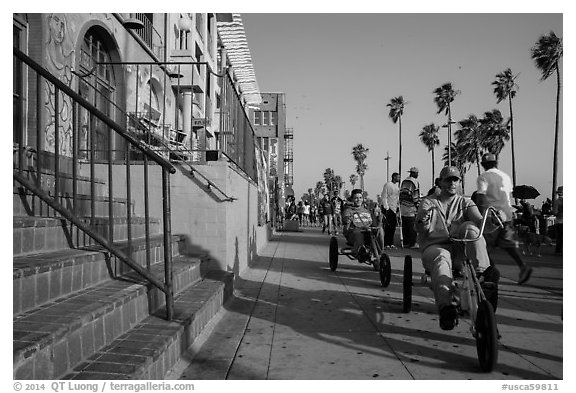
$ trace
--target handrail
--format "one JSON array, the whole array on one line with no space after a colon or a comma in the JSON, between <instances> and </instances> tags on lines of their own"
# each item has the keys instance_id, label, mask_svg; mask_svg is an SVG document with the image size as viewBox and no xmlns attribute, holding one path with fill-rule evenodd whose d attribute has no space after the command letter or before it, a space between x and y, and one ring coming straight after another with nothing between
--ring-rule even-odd
<instances>
[{"instance_id":1,"label":"handrail","mask_svg":"<svg viewBox=\"0 0 576 393\"><path fill-rule=\"evenodd\" d=\"M226 201L233 202L239 198L229 196L212 181L196 168L195 169L194 165L187 161L178 161L180 164L185 163L190 170L193 176L195 172L203 179L208 183L208 188L214 188L220 192L224 197ZM186 146L183 146L179 149L174 149L170 147L168 143L152 134L151 133L151 137L153 138L164 147L166 148L169 153L179 154L183 153L191 155L194 151L190 149Z\"/></svg>"},{"instance_id":2,"label":"handrail","mask_svg":"<svg viewBox=\"0 0 576 393\"><path fill-rule=\"evenodd\" d=\"M28 66L35 70L36 72L49 81L95 115L99 119L125 139L132 145L133 145L149 158L167 170L172 174L176 173L175 167L167 160L146 146L139 140L132 136L129 132L112 120L102 112L64 83L50 73L32 59L15 47L14 46L13 52L18 58L26 62Z\"/></svg>"},{"instance_id":3,"label":"handrail","mask_svg":"<svg viewBox=\"0 0 576 393\"><path fill-rule=\"evenodd\" d=\"M125 128L121 126L36 62L15 47L13 52L16 59L30 69L36 73L36 85L32 87L36 97L35 105L37 114L36 129L36 165L29 165L30 175L35 168L37 174L36 179L30 181L24 173L23 152L29 148L25 146L18 146L18 163L14 171L14 180L34 196L113 255L121 262L130 268L166 295L166 316L169 321L173 318L174 310L172 267L172 248L169 174L177 173L175 166L135 137ZM60 114L61 95L72 101L69 107L71 122L71 143L72 155L69 159L72 166L72 185L66 185L60 181L60 167L61 155L59 139L59 115L54 116L54 146L53 159L46 150L46 155L41 155L40 142L42 135L40 110L43 103L40 97L42 90L42 80L54 89L53 108L55 114ZM126 216L128 240L128 251L122 251L115 243L113 219L115 215L114 200L114 174L112 165L114 160L111 143L106 143L103 155L96 158L95 123L96 118L106 126L100 129L100 136L113 141L113 131L125 140L126 192ZM146 254L146 268L138 264L132 257L131 214L130 147L134 147L144 154L143 176ZM164 277L163 281L152 275L150 271L152 253L150 248L149 211L148 161L158 164L162 174L162 211L163 229ZM84 138L88 145L89 175L89 205L85 206L78 202L78 170L79 133L77 128L78 112L83 109L89 113L89 134ZM108 228L103 228L108 234L100 234L97 227L91 227L97 214L102 213L103 209L97 212L96 200L97 196L96 181L96 159L103 160L107 167L108 180L107 189L107 206ZM54 193L50 194L42 184L42 166L54 166L54 180L46 182ZM59 200L69 198L67 187L72 187L72 203L69 209ZM90 225L79 215L89 213Z\"/></svg>"},{"instance_id":4,"label":"handrail","mask_svg":"<svg viewBox=\"0 0 576 393\"><path fill-rule=\"evenodd\" d=\"M148 272L120 250L112 243L86 225L67 209L58 203L41 189L25 179L26 178L14 171L13 178L36 195L56 211L61 214L64 218L72 223L99 243L107 250L129 266L163 292L167 294L169 290L166 285Z\"/></svg>"}]
</instances>

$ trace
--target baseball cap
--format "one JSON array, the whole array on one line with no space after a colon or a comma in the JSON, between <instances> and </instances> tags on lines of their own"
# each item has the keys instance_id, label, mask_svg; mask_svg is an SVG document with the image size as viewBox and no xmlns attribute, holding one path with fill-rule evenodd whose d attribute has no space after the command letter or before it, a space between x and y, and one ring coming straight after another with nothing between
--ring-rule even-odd
<instances>
[{"instance_id":1,"label":"baseball cap","mask_svg":"<svg viewBox=\"0 0 576 393\"><path fill-rule=\"evenodd\" d=\"M351 192L351 196L353 196L357 194L361 194L362 196L362 192L363 193L361 189L353 189Z\"/></svg>"},{"instance_id":2,"label":"baseball cap","mask_svg":"<svg viewBox=\"0 0 576 393\"><path fill-rule=\"evenodd\" d=\"M458 178L460 181L461 177L459 170L456 167L452 166L446 166L441 170L440 175L440 179L443 180L453 177Z\"/></svg>"},{"instance_id":3,"label":"baseball cap","mask_svg":"<svg viewBox=\"0 0 576 393\"><path fill-rule=\"evenodd\" d=\"M416 167L411 167L409 171L410 172L414 172L418 173L419 171L420 170Z\"/></svg>"},{"instance_id":4,"label":"baseball cap","mask_svg":"<svg viewBox=\"0 0 576 393\"><path fill-rule=\"evenodd\" d=\"M480 162L496 162L497 160L495 155L491 153L485 153L482 157L482 161Z\"/></svg>"}]
</instances>

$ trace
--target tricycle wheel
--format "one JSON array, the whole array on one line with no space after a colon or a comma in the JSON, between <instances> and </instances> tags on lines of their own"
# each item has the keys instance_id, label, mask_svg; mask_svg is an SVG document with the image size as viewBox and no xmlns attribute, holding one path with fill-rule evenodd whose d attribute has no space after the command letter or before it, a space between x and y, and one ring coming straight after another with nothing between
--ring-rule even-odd
<instances>
[{"instance_id":1,"label":"tricycle wheel","mask_svg":"<svg viewBox=\"0 0 576 393\"><path fill-rule=\"evenodd\" d=\"M412 302L412 258L410 255L406 255L404 260L403 277L403 312L408 314L411 310Z\"/></svg>"},{"instance_id":2,"label":"tricycle wheel","mask_svg":"<svg viewBox=\"0 0 576 393\"><path fill-rule=\"evenodd\" d=\"M336 237L332 236L330 240L329 251L329 263L330 269L335 272L338 266L338 242Z\"/></svg>"},{"instance_id":3,"label":"tricycle wheel","mask_svg":"<svg viewBox=\"0 0 576 393\"><path fill-rule=\"evenodd\" d=\"M391 278L391 263L389 258L387 254L383 253L382 253L380 257L379 270L380 281L382 286L386 287L390 284Z\"/></svg>"},{"instance_id":4,"label":"tricycle wheel","mask_svg":"<svg viewBox=\"0 0 576 393\"><path fill-rule=\"evenodd\" d=\"M485 372L489 372L492 371L497 362L498 354L498 334L495 316L492 306L488 301L484 300L479 304L475 322L477 353L481 369Z\"/></svg>"}]
</instances>

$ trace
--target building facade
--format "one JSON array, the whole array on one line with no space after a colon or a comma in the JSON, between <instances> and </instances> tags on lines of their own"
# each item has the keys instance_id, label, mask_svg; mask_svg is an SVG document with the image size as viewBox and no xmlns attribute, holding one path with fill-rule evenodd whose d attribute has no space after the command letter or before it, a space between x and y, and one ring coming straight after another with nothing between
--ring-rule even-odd
<instances>
[{"instance_id":1,"label":"building facade","mask_svg":"<svg viewBox=\"0 0 576 393\"><path fill-rule=\"evenodd\" d=\"M268 240L270 230L266 219L267 199L265 159L255 135L248 108L261 102L239 14L80 13L13 14L13 272L13 354L15 379L162 379L231 293L230 281L240 276ZM147 361L121 368L101 357L106 353L132 352L121 343L127 337L138 337L142 328L150 333L151 325L165 333L153 336L159 347L145 356ZM203 305L192 314L182 298ZM133 351L146 345L144 340Z\"/></svg>"},{"instance_id":2,"label":"building facade","mask_svg":"<svg viewBox=\"0 0 576 393\"><path fill-rule=\"evenodd\" d=\"M270 193L270 210L276 214L282 209L288 196L293 195L292 187L293 183L293 130L287 127L286 120L286 98L285 93L275 93L261 92L262 104L250 107L250 116L252 120L256 136L265 155L268 166L268 181Z\"/></svg>"}]
</instances>

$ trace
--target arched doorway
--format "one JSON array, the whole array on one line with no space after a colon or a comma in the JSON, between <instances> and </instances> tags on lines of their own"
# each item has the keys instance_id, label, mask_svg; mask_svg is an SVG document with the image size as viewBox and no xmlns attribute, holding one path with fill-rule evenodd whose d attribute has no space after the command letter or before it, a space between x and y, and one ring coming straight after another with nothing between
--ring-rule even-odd
<instances>
[{"instance_id":1,"label":"arched doorway","mask_svg":"<svg viewBox=\"0 0 576 393\"><path fill-rule=\"evenodd\" d=\"M114 105L116 101L116 89L117 79L115 75L114 68L111 64L111 52L104 31L96 27L92 27L86 33L80 48L80 60L78 66L79 71L83 76L79 81L78 89L81 96L110 118L115 119L116 115L116 109ZM95 150L95 160L107 159L109 150L114 148L114 138L112 138L108 127L98 118L89 115L88 111L82 108L80 112L80 124L79 151L80 157L87 158L92 144Z\"/></svg>"}]
</instances>

